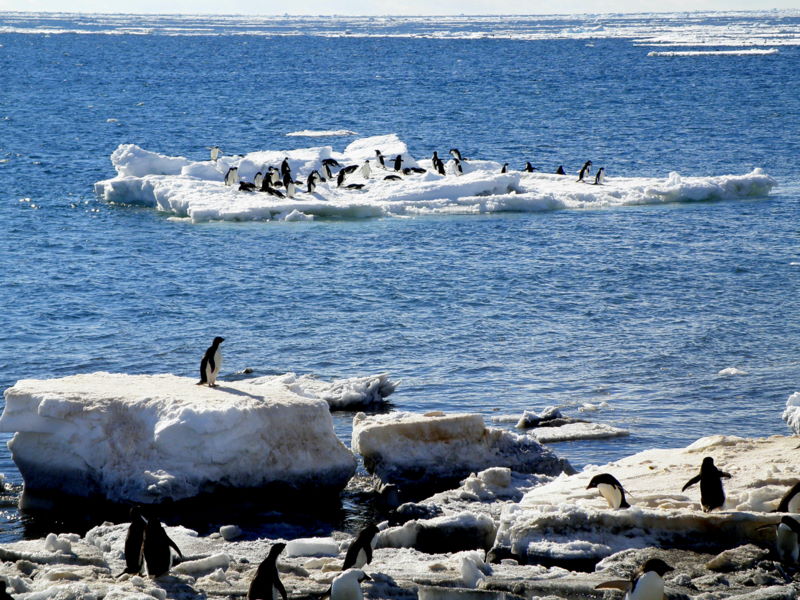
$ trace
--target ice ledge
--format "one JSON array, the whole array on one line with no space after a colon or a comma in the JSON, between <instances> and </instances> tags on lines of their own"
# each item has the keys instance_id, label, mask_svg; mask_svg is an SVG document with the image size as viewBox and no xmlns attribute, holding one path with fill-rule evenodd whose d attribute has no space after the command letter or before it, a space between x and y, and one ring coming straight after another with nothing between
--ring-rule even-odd
<instances>
[{"instance_id":1,"label":"ice ledge","mask_svg":"<svg viewBox=\"0 0 800 600\"><path fill-rule=\"evenodd\" d=\"M303 398L279 383L254 385L243 382L226 382L215 389L195 385L195 380L171 375L135 375L96 373L46 380L21 380L5 392L6 405L0 423L0 431L16 433L8 446L25 482L26 493L57 493L119 501L154 503L170 499L179 500L226 488L256 488L274 485L298 489L308 487L342 489L355 471L355 458L335 435L328 405L324 400Z\"/></svg>"}]
</instances>

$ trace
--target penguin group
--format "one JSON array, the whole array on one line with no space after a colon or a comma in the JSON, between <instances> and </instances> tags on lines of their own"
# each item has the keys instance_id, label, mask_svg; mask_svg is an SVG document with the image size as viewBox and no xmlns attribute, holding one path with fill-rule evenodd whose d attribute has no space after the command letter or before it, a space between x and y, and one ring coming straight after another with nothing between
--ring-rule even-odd
<instances>
[{"instance_id":1,"label":"penguin group","mask_svg":"<svg viewBox=\"0 0 800 600\"><path fill-rule=\"evenodd\" d=\"M144 566L149 576L155 578L165 575L172 566L172 550L174 549L179 557L183 556L177 544L168 536L159 519L152 515L145 518L139 508L133 507L130 511L131 522L128 528L124 546L126 568L117 578L125 574L134 575L141 575Z\"/></svg>"}]
</instances>

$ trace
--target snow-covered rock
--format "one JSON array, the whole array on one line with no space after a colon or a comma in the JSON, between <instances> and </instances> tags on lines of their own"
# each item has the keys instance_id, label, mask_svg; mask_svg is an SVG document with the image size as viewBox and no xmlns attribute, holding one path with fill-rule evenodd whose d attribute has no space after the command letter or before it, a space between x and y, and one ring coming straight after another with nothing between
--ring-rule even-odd
<instances>
[{"instance_id":1,"label":"snow-covered rock","mask_svg":"<svg viewBox=\"0 0 800 600\"><path fill-rule=\"evenodd\" d=\"M288 373L281 375L260 377L251 379L247 382L256 385L272 384L279 382L297 395L309 398L326 400L331 410L350 410L376 407L385 404L385 399L395 391L398 382L390 380L387 373L370 376L334 380L329 382L321 380L311 375L297 375L293 373Z\"/></svg>"},{"instance_id":2,"label":"snow-covered rock","mask_svg":"<svg viewBox=\"0 0 800 600\"><path fill-rule=\"evenodd\" d=\"M796 434L800 434L800 392L795 392L787 398L786 407L783 413L782 417Z\"/></svg>"},{"instance_id":3,"label":"snow-covered rock","mask_svg":"<svg viewBox=\"0 0 800 600\"><path fill-rule=\"evenodd\" d=\"M8 447L25 481L26 493L45 494L50 491L79 496L97 496L115 501L152 503L170 499L181 499L222 488L263 487L278 483L283 486L342 489L355 470L355 458L335 436L327 402L298 396L279 383L254 385L243 382L227 382L215 388L194 385L196 380L168 375L133 375L97 373L48 380L21 380L5 392L5 409L0 422L0 431L16 432Z\"/></svg>"},{"instance_id":4,"label":"snow-covered rock","mask_svg":"<svg viewBox=\"0 0 800 600\"><path fill-rule=\"evenodd\" d=\"M607 177L603 185L578 184L573 175L564 176L544 173L501 172L501 163L490 160L469 160L462 163L463 175L456 175L453 160L447 163L445 176L432 169L431 159L417 161L408 151L407 145L394 134L356 139L340 153L327 146L288 150L268 150L252 152L243 157L222 156L215 162L165 156L129 144L119 146L110 157L118 176L95 183L95 193L107 202L148 206L196 222L212 220L301 220L317 216L355 218L436 214L476 214L509 211L540 211L732 199L766 196L776 184L775 180L759 169L743 175L684 177L674 172L663 178ZM294 176L304 182L312 170L322 171L322 160L333 157L344 166L371 160L372 174L367 179L358 171L347 178L348 183L365 184L363 189L355 190L338 187L334 181L321 182L311 194L301 185L294 198L278 198L262 192L242 192L235 186L225 186L222 179L229 167L236 166L241 177L251 182L257 172L279 165L287 156ZM402 180L386 180L385 175L394 174L391 162L397 154L403 157L403 167L421 167L428 171L401 176ZM386 169L378 168L375 153L376 148L386 156Z\"/></svg>"},{"instance_id":5,"label":"snow-covered rock","mask_svg":"<svg viewBox=\"0 0 800 600\"><path fill-rule=\"evenodd\" d=\"M430 483L436 480L444 481L463 478L470 473L497 466L504 467L523 473L559 474L569 465L531 437L485 426L483 416L475 414L419 414L398 412L380 415L357 414L353 422L352 449L363 456L367 470L378 475L382 480L397 483Z\"/></svg>"},{"instance_id":6,"label":"snow-covered rock","mask_svg":"<svg viewBox=\"0 0 800 600\"><path fill-rule=\"evenodd\" d=\"M518 505L504 505L496 544L525 560L568 564L572 561L594 561L626 548L643 548L648 546L718 550L752 542L769 547L774 531L757 529L763 524L778 522L779 516L767 512L774 510L783 494L797 481L797 466L800 455L796 438L778 436L754 439L712 435L681 449L658 449L648 450L603 466L588 466L581 473L571 476L559 476L549 483L528 491ZM682 486L697 473L705 456L712 456L717 467L733 476L723 481L727 496L724 510L705 513L700 510L698 484L681 493ZM585 489L593 475L609 472L625 486L631 509L611 510L596 489Z\"/></svg>"}]
</instances>

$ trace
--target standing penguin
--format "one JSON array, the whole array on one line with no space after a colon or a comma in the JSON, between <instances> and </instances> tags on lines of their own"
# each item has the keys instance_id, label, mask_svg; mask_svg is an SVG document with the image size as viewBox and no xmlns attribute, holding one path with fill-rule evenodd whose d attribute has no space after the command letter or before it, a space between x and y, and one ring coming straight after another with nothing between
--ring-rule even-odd
<instances>
[{"instance_id":1,"label":"standing penguin","mask_svg":"<svg viewBox=\"0 0 800 600\"><path fill-rule=\"evenodd\" d=\"M277 169L273 166L269 166L267 175L266 179L272 187L274 186L280 181Z\"/></svg>"},{"instance_id":2,"label":"standing penguin","mask_svg":"<svg viewBox=\"0 0 800 600\"><path fill-rule=\"evenodd\" d=\"M776 511L777 512L781 512L800 513L800 481L798 481L783 497L780 502Z\"/></svg>"},{"instance_id":3,"label":"standing penguin","mask_svg":"<svg viewBox=\"0 0 800 600\"><path fill-rule=\"evenodd\" d=\"M592 164L591 160L585 162L583 166L580 170L579 175L577 182L580 182L584 180L584 176L590 174L590 170L589 168Z\"/></svg>"},{"instance_id":4,"label":"standing penguin","mask_svg":"<svg viewBox=\"0 0 800 600\"><path fill-rule=\"evenodd\" d=\"M239 181L238 168L236 167L230 167L227 171L224 177L224 182L226 186L238 185Z\"/></svg>"},{"instance_id":5,"label":"standing penguin","mask_svg":"<svg viewBox=\"0 0 800 600\"><path fill-rule=\"evenodd\" d=\"M125 570L116 577L118 577L124 574L140 575L143 564L143 546L146 523L138 507L132 507L130 510L130 517L131 521L127 532L124 547L126 566Z\"/></svg>"},{"instance_id":6,"label":"standing penguin","mask_svg":"<svg viewBox=\"0 0 800 600\"><path fill-rule=\"evenodd\" d=\"M13 600L13 598L6 590L7 584L5 580L0 580L0 600Z\"/></svg>"},{"instance_id":7,"label":"standing penguin","mask_svg":"<svg viewBox=\"0 0 800 600\"><path fill-rule=\"evenodd\" d=\"M396 171L400 171L402 167L402 161L403 163L402 155L397 155L395 159L394 160L394 170Z\"/></svg>"},{"instance_id":8,"label":"standing penguin","mask_svg":"<svg viewBox=\"0 0 800 600\"><path fill-rule=\"evenodd\" d=\"M526 172L530 173L535 171L536 168L532 166L530 162L526 162L525 166L523 170Z\"/></svg>"},{"instance_id":9,"label":"standing penguin","mask_svg":"<svg viewBox=\"0 0 800 600\"><path fill-rule=\"evenodd\" d=\"M209 148L210 152L210 157L213 162L215 162L218 160L221 150L218 146L213 146Z\"/></svg>"},{"instance_id":10,"label":"standing penguin","mask_svg":"<svg viewBox=\"0 0 800 600\"><path fill-rule=\"evenodd\" d=\"M285 600L287 600L287 594L285 588L280 580L277 568L277 560L279 555L284 549L287 544L281 543L276 543L270 549L268 556L261 562L253 579L248 589L247 600L278 600L279 597Z\"/></svg>"},{"instance_id":11,"label":"standing penguin","mask_svg":"<svg viewBox=\"0 0 800 600\"><path fill-rule=\"evenodd\" d=\"M259 189L263 186L264 177L261 171L258 171L254 177L253 183L257 189Z\"/></svg>"},{"instance_id":12,"label":"standing penguin","mask_svg":"<svg viewBox=\"0 0 800 600\"><path fill-rule=\"evenodd\" d=\"M557 168L556 173L556 174L561 175L566 175L566 173L563 167L563 165L561 165Z\"/></svg>"},{"instance_id":13,"label":"standing penguin","mask_svg":"<svg viewBox=\"0 0 800 600\"><path fill-rule=\"evenodd\" d=\"M362 529L348 549L343 565L342 572L352 568L360 569L372 561L372 543L379 530L375 524L371 523Z\"/></svg>"},{"instance_id":14,"label":"standing penguin","mask_svg":"<svg viewBox=\"0 0 800 600\"><path fill-rule=\"evenodd\" d=\"M280 166L280 175L283 180L287 177L287 173L290 177L291 173L291 169L288 161L288 157L285 157L283 161Z\"/></svg>"},{"instance_id":15,"label":"standing penguin","mask_svg":"<svg viewBox=\"0 0 800 600\"><path fill-rule=\"evenodd\" d=\"M171 567L172 559L170 548L174 548L178 555L182 557L182 553L173 540L171 540L157 518L153 516L147 519L147 523L144 534L143 552L145 561L147 568L148 575L155 578L167 573Z\"/></svg>"},{"instance_id":16,"label":"standing penguin","mask_svg":"<svg viewBox=\"0 0 800 600\"><path fill-rule=\"evenodd\" d=\"M701 504L704 512L709 512L724 505L725 497L721 477L731 478L730 474L721 471L714 465L713 458L709 457L705 457L702 463L700 473L688 481L683 487L681 491L685 491L689 487L694 484L699 482L701 491Z\"/></svg>"},{"instance_id":17,"label":"standing penguin","mask_svg":"<svg viewBox=\"0 0 800 600\"><path fill-rule=\"evenodd\" d=\"M317 183L321 180L321 176L317 170L313 170L309 175L307 179L307 183L308 193L313 193L316 187Z\"/></svg>"},{"instance_id":18,"label":"standing penguin","mask_svg":"<svg viewBox=\"0 0 800 600\"><path fill-rule=\"evenodd\" d=\"M361 570L357 569L349 569L336 577L331 584L330 593L330 600L362 600L363 596L360 585L361 581L371 581L371 578Z\"/></svg>"},{"instance_id":19,"label":"standing penguin","mask_svg":"<svg viewBox=\"0 0 800 600\"><path fill-rule=\"evenodd\" d=\"M597 172L595 177L594 184L595 185L600 185L603 183L604 179L604 167L600 167Z\"/></svg>"},{"instance_id":20,"label":"standing penguin","mask_svg":"<svg viewBox=\"0 0 800 600\"><path fill-rule=\"evenodd\" d=\"M457 158L454 158L454 171L456 175L461 175L463 174L463 170L461 164L461 160Z\"/></svg>"},{"instance_id":21,"label":"standing penguin","mask_svg":"<svg viewBox=\"0 0 800 600\"><path fill-rule=\"evenodd\" d=\"M603 473L593 477L586 489L597 488L600 493L606 500L611 509L629 508L630 504L625 500L625 490L619 481L613 476L607 473Z\"/></svg>"},{"instance_id":22,"label":"standing penguin","mask_svg":"<svg viewBox=\"0 0 800 600\"><path fill-rule=\"evenodd\" d=\"M379 149L375 149L376 159L382 168L385 168L385 157L384 157Z\"/></svg>"},{"instance_id":23,"label":"standing penguin","mask_svg":"<svg viewBox=\"0 0 800 600\"><path fill-rule=\"evenodd\" d=\"M633 573L630 580L616 580L602 583L594 589L616 589L627 592L623 600L661 600L665 597L663 577L666 572L674 570L673 568L660 559L648 559L642 566Z\"/></svg>"},{"instance_id":24,"label":"standing penguin","mask_svg":"<svg viewBox=\"0 0 800 600\"><path fill-rule=\"evenodd\" d=\"M504 163L501 169L501 173L508 173L508 163Z\"/></svg>"},{"instance_id":25,"label":"standing penguin","mask_svg":"<svg viewBox=\"0 0 800 600\"><path fill-rule=\"evenodd\" d=\"M222 364L222 357L220 345L225 339L218 336L213 339L212 344L205 352L200 365L200 380L197 385L207 384L210 387L215 387L215 382Z\"/></svg>"},{"instance_id":26,"label":"standing penguin","mask_svg":"<svg viewBox=\"0 0 800 600\"><path fill-rule=\"evenodd\" d=\"M364 164L362 165L361 170L361 174L365 179L369 179L371 174L371 169L369 161L370 160L366 160Z\"/></svg>"},{"instance_id":27,"label":"standing penguin","mask_svg":"<svg viewBox=\"0 0 800 600\"><path fill-rule=\"evenodd\" d=\"M283 178L283 183L285 187L286 191L285 195L289 198L293 198L295 194L296 190L296 185L290 173L286 173Z\"/></svg>"}]
</instances>

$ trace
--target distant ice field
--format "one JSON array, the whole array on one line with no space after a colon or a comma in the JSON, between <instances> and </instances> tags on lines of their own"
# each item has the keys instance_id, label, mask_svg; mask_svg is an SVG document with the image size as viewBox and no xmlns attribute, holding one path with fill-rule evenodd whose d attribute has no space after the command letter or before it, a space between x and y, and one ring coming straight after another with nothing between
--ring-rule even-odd
<instances>
[{"instance_id":1,"label":"distant ice field","mask_svg":"<svg viewBox=\"0 0 800 600\"><path fill-rule=\"evenodd\" d=\"M800 174L800 97L793 83L800 69L795 12L666 15L417 19L325 19L0 14L0 222L3 228L0 379L3 390L22 378L47 378L100 371L196 377L202 353L216 334L225 337L223 380L291 374L328 381L387 372L398 388L388 399L393 410L470 412L511 420L548 406L629 432L625 437L551 444L577 465L602 464L649 448L682 447L705 435L765 436L792 431L780 416L798 387ZM330 208L370 196L369 217L327 215L299 206L261 205L223 186L207 147L220 146L224 159L249 157L241 176L252 178L260 151L303 155L317 147L341 154L352 142L393 134L420 165L456 146L479 170L459 176L409 175L397 190L434 190L438 195L410 200L376 196L390 181L353 197L321 186L317 206ZM775 182L766 193L667 197L646 205L610 195L646 189L713 187L729 177ZM118 173L109 157L119 148L134 146L159 156L184 158L177 174ZM16 487L0 505L0 530L10 538L49 533L51 525L15 512ZM648 58L648 51L770 50L779 53ZM604 186L574 183L585 160L607 169ZM564 206L574 197L575 207L514 212L512 200L534 208L548 189ZM442 186L472 186L471 176L501 187L441 196ZM336 434L349 445L353 413L334 414ZM0 443L0 470L15 487L21 478ZM95 182L110 182L113 201L95 194ZM276 219L288 209L315 219ZM361 510L346 498L345 519ZM519 172L528 160L542 175ZM570 179L552 180L560 164ZM209 165L216 179L196 176Z\"/></svg>"}]
</instances>

